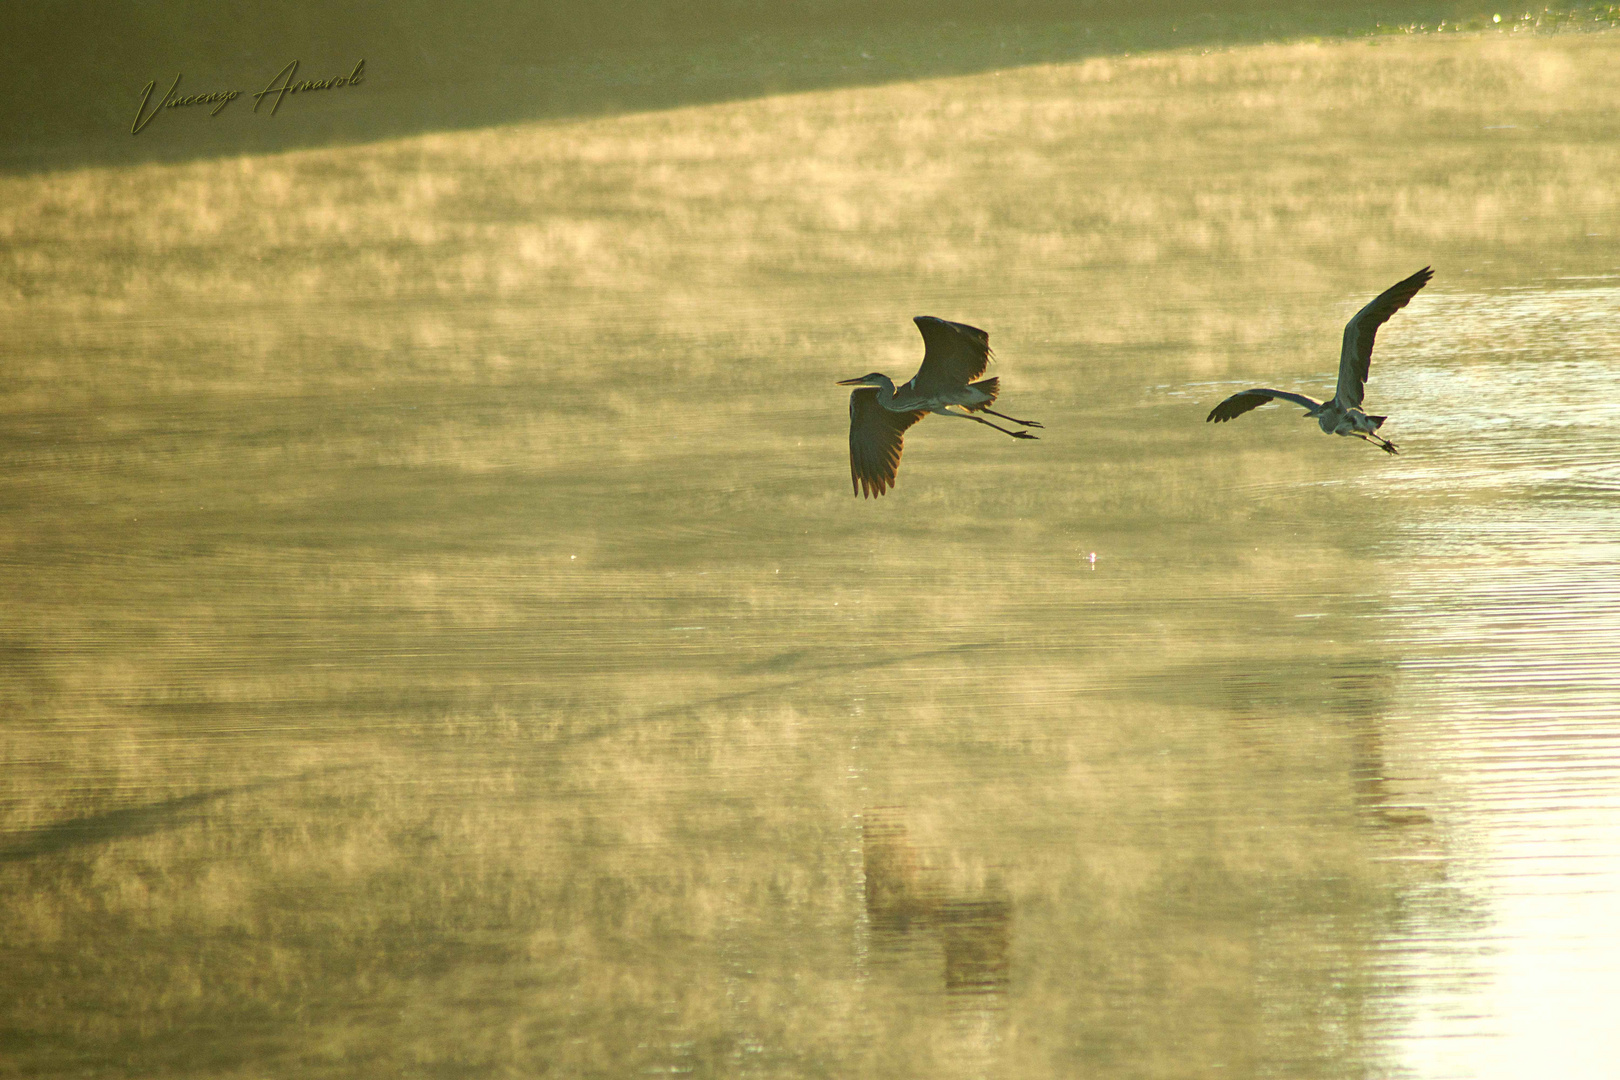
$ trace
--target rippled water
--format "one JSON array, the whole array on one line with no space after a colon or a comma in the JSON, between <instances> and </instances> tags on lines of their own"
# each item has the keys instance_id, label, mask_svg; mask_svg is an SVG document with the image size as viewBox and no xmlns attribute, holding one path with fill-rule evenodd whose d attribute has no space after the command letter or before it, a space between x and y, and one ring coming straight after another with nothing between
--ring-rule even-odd
<instances>
[{"instance_id":1,"label":"rippled water","mask_svg":"<svg viewBox=\"0 0 1620 1080\"><path fill-rule=\"evenodd\" d=\"M561 124L528 125L321 152L7 179L2 473L0 1046L17 1074L1113 1076L1601 1076L1615 1049L1604 1011L1620 982L1620 776L1616 350L1614 39L1600 35L1299 45L1128 57ZM909 433L897 490L878 502L849 495L843 378L915 365L921 312L987 327L1008 411L1045 422L1039 443L928 419ZM1381 332L1369 394L1401 456L1326 436L1289 408L1206 425L1212 403L1257 381L1316 393L1331 383L1342 322L1378 290L1432 261L1436 280Z\"/></svg>"},{"instance_id":2,"label":"rippled water","mask_svg":"<svg viewBox=\"0 0 1620 1080\"><path fill-rule=\"evenodd\" d=\"M1406 458L1401 481L1408 492L1437 494L1379 553L1404 567L1388 599L1395 640L1407 651L1396 723L1418 741L1447 790L1446 809L1464 828L1454 875L1483 898L1479 926L1451 940L1420 966L1426 977L1469 970L1474 982L1463 988L1435 978L1412 1025L1412 1060L1429 1076L1519 1076L1534 1071L1599 1076L1618 1049L1609 1007L1620 940L1612 919L1620 877L1620 707L1620 589L1612 572L1620 552L1620 409L1613 393L1620 334L1614 327L1620 292L1609 280L1575 280L1445 299L1413 332L1422 374L1391 371L1388 389L1423 412L1439 452L1427 462ZM1464 352L1435 332L1443 324L1474 344Z\"/></svg>"}]
</instances>

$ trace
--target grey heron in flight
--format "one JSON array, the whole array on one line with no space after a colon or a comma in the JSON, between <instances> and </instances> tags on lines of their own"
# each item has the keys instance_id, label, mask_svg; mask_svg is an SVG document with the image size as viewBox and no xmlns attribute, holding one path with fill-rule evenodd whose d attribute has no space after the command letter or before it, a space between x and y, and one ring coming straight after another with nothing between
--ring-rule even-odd
<instances>
[{"instance_id":1,"label":"grey heron in flight","mask_svg":"<svg viewBox=\"0 0 1620 1080\"><path fill-rule=\"evenodd\" d=\"M1392 454L1399 453L1394 445L1375 433L1387 417L1368 415L1362 410L1365 386L1369 376L1371 356L1378 328L1408 303L1433 277L1432 268L1426 267L1386 290L1360 310L1345 326L1336 392L1328 401L1318 402L1304 395L1268 388L1249 389L1230 396L1212 409L1205 422L1226 422L1275 398L1293 402L1306 408L1306 415L1316 417L1322 432L1360 438Z\"/></svg>"},{"instance_id":2,"label":"grey heron in flight","mask_svg":"<svg viewBox=\"0 0 1620 1080\"><path fill-rule=\"evenodd\" d=\"M992 355L985 330L925 315L913 318L925 341L925 356L917 373L898 389L889 377L877 372L837 383L861 387L850 394L850 461L854 492L870 497L881 496L894 485L905 431L928 413L972 420L1019 439L1037 439L1030 432L1010 430L974 414L987 413L1026 427L1043 427L1037 422L1016 419L988 408L999 392L998 377L970 383L984 372ZM952 405L964 411L949 411Z\"/></svg>"}]
</instances>

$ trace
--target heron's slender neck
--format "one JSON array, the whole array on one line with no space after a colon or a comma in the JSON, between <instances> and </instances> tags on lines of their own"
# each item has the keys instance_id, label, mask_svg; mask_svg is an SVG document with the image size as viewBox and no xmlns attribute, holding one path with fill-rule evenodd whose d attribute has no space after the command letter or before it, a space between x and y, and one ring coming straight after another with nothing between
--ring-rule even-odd
<instances>
[{"instance_id":1,"label":"heron's slender neck","mask_svg":"<svg viewBox=\"0 0 1620 1080\"><path fill-rule=\"evenodd\" d=\"M862 386L876 388L875 398L879 406L889 411L902 413L932 409L934 404L919 399L914 382L909 381L897 389L891 378L881 373L873 373L858 380Z\"/></svg>"}]
</instances>

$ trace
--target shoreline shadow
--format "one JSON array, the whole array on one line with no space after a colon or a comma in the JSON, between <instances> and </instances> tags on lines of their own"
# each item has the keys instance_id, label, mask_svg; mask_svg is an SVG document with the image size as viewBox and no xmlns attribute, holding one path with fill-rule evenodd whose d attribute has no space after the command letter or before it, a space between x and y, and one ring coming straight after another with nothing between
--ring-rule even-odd
<instances>
[{"instance_id":1,"label":"shoreline shadow","mask_svg":"<svg viewBox=\"0 0 1620 1080\"><path fill-rule=\"evenodd\" d=\"M320 777L357 768L353 765L340 765L306 771L289 777L213 789L141 805L88 814L0 837L0 863L17 862L60 853L74 848L147 835L184 826L198 820L200 815L188 812L236 795L299 784Z\"/></svg>"},{"instance_id":2,"label":"shoreline shadow","mask_svg":"<svg viewBox=\"0 0 1620 1080\"><path fill-rule=\"evenodd\" d=\"M394 138L529 122L584 119L836 88L879 85L1166 49L1223 47L1316 36L1351 37L1453 16L1452 6L1419 1L1297 7L1263 0L1226 0L1216 11L1180 0L1162 0L1129 16L1106 4L1059 5L1024 2L985 17L983 4L946 4L939 19L923 21L920 10L891 4L835 20L832 12L781 20L693 9L693 19L678 18L655 0L640 0L646 24L619 28L550 24L541 12L508 26L510 14L479 6L460 19L417 20L335 11L287 19L270 12L223 24L198 17L186 20L119 4L96 10L93 32L66 40L60 19L12 14L0 19L21 60L1 72L0 175L23 175L85 167L167 163L371 143ZM297 81L333 85L256 100L295 59ZM178 74L177 99L237 94L228 101L159 108ZM364 60L364 77L353 85L343 82Z\"/></svg>"}]
</instances>

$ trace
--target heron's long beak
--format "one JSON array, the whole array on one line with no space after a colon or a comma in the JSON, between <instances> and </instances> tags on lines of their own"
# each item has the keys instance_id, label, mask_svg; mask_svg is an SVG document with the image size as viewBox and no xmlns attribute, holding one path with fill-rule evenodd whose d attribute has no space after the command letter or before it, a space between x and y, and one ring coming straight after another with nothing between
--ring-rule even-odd
<instances>
[{"instance_id":1,"label":"heron's long beak","mask_svg":"<svg viewBox=\"0 0 1620 1080\"><path fill-rule=\"evenodd\" d=\"M859 378L844 380L837 381L836 385L863 385L863 379Z\"/></svg>"}]
</instances>

